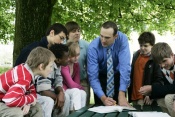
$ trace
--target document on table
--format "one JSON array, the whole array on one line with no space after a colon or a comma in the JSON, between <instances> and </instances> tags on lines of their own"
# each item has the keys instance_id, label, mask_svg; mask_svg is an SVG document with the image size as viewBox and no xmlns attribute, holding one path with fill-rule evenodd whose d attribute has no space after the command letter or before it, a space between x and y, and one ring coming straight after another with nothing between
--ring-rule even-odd
<instances>
[{"instance_id":1,"label":"document on table","mask_svg":"<svg viewBox=\"0 0 175 117\"><path fill-rule=\"evenodd\" d=\"M136 110L136 109L131 107L130 109L130 107L118 106L99 106L91 108L90 108L87 110L99 113L105 113L116 112L119 111L117 112L122 112L124 110Z\"/></svg>"},{"instance_id":2,"label":"document on table","mask_svg":"<svg viewBox=\"0 0 175 117\"><path fill-rule=\"evenodd\" d=\"M138 112L134 111L136 112L130 112L128 113L134 117L170 117L167 113L159 112L152 111L148 112Z\"/></svg>"}]
</instances>

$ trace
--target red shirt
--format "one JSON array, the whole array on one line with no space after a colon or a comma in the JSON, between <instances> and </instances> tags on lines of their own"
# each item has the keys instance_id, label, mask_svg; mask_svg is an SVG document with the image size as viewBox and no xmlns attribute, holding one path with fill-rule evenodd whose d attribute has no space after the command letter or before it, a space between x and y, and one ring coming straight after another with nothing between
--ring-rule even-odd
<instances>
[{"instance_id":1,"label":"red shirt","mask_svg":"<svg viewBox=\"0 0 175 117\"><path fill-rule=\"evenodd\" d=\"M31 104L37 96L36 95L36 91L34 86L32 82L33 79L34 81L34 77L32 72L28 66L27 64L21 64L17 66L1 75L0 78L0 100L2 100L7 106L12 107L23 107L24 105Z\"/></svg>"},{"instance_id":2,"label":"red shirt","mask_svg":"<svg viewBox=\"0 0 175 117\"><path fill-rule=\"evenodd\" d=\"M149 56L147 56L139 55L139 56L136 61L134 66L134 70L133 83L133 87L132 91L133 91L131 98L132 100L136 100L143 99L143 95L142 97L141 93L138 92L140 88L141 86L142 88L143 82L143 76L145 65L149 59Z\"/></svg>"}]
</instances>

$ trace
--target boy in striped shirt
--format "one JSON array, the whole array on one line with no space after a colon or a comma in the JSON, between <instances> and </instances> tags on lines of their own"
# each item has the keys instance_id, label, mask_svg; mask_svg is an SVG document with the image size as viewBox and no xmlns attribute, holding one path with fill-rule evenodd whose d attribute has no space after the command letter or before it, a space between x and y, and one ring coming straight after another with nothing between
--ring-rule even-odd
<instances>
[{"instance_id":1,"label":"boy in striped shirt","mask_svg":"<svg viewBox=\"0 0 175 117\"><path fill-rule=\"evenodd\" d=\"M39 75L40 75L46 78L52 71L55 58L55 55L49 50L42 47L38 47L34 49L33 49L29 55L27 59L26 63L22 64L19 65L1 75L0 76L0 116L13 117L22 117L27 114L31 112L28 111L33 109L31 108L35 108L35 106L39 106L36 102L37 94L36 96L36 91L34 86L35 78L34 76ZM36 117L42 117L42 111L38 109L35 113L29 114L29 116Z\"/></svg>"}]
</instances>

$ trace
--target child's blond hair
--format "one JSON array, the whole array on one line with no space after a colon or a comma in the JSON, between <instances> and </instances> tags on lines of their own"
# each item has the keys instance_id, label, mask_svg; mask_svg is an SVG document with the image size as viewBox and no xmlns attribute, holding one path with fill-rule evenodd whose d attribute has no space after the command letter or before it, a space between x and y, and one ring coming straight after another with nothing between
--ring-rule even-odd
<instances>
[{"instance_id":1,"label":"child's blond hair","mask_svg":"<svg viewBox=\"0 0 175 117\"><path fill-rule=\"evenodd\" d=\"M67 45L69 49L69 56L73 57L76 56L77 56L76 53L76 49L80 47L79 46L78 42L73 41L69 41L68 40Z\"/></svg>"},{"instance_id":2,"label":"child's blond hair","mask_svg":"<svg viewBox=\"0 0 175 117\"><path fill-rule=\"evenodd\" d=\"M43 69L45 69L45 68L49 63L50 61L55 60L55 55L49 50L45 48L41 47L37 47L32 50L27 58L26 62L29 66L31 69L35 69L36 68L41 64L43 64Z\"/></svg>"}]
</instances>

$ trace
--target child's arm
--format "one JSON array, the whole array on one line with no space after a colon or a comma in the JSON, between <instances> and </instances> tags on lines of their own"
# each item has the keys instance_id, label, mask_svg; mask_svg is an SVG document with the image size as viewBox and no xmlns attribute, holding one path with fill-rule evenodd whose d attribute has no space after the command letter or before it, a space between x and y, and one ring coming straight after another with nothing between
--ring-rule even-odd
<instances>
[{"instance_id":1,"label":"child's arm","mask_svg":"<svg viewBox=\"0 0 175 117\"><path fill-rule=\"evenodd\" d=\"M51 78L45 78L41 76L36 76L35 78L37 79L36 82L37 80L36 85L37 92L44 96L46 96L50 97L54 100L56 100L56 95L50 90L52 89L51 80L48 80Z\"/></svg>"},{"instance_id":2,"label":"child's arm","mask_svg":"<svg viewBox=\"0 0 175 117\"><path fill-rule=\"evenodd\" d=\"M165 85L164 84L163 80L163 76L160 66L158 64L154 63L153 66L154 67L149 69L153 69L153 71L152 76L153 74L152 78L152 82L150 83L155 84Z\"/></svg>"},{"instance_id":3,"label":"child's arm","mask_svg":"<svg viewBox=\"0 0 175 117\"><path fill-rule=\"evenodd\" d=\"M35 100L37 96L36 97L36 93L34 85L30 86L30 82L27 80L20 80L22 81L18 81L15 85L12 85L8 91L6 93L2 100L6 103L7 106L12 107L23 107L25 105L31 104Z\"/></svg>"},{"instance_id":4,"label":"child's arm","mask_svg":"<svg viewBox=\"0 0 175 117\"><path fill-rule=\"evenodd\" d=\"M70 88L76 88L83 89L83 87L79 84L74 81L71 76L69 72L69 70L68 66L64 67L61 67L61 73L63 77L64 81L65 84Z\"/></svg>"},{"instance_id":5,"label":"child's arm","mask_svg":"<svg viewBox=\"0 0 175 117\"><path fill-rule=\"evenodd\" d=\"M60 86L59 86L55 88L55 93L57 94L56 97L57 95L56 99L56 103L55 107L59 109L63 107L64 105L65 99L65 95L62 87Z\"/></svg>"},{"instance_id":6,"label":"child's arm","mask_svg":"<svg viewBox=\"0 0 175 117\"><path fill-rule=\"evenodd\" d=\"M75 75L73 80L75 80L73 81L79 84L80 84L80 68L78 63L74 63L74 69L73 67L74 71L74 75Z\"/></svg>"},{"instance_id":7,"label":"child's arm","mask_svg":"<svg viewBox=\"0 0 175 117\"><path fill-rule=\"evenodd\" d=\"M41 95L50 97L54 100L56 100L56 94L49 90L44 90L46 91L41 91L40 93Z\"/></svg>"}]
</instances>

